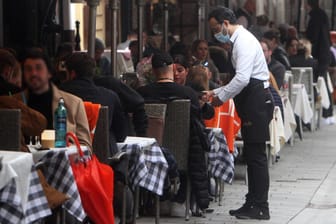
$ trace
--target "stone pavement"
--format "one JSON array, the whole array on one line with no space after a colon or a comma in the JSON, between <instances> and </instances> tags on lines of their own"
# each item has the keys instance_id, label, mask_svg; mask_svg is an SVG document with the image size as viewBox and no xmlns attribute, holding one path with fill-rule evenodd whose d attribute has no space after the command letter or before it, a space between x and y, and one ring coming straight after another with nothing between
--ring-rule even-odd
<instances>
[{"instance_id":1,"label":"stone pavement","mask_svg":"<svg viewBox=\"0 0 336 224\"><path fill-rule=\"evenodd\" d=\"M187 222L183 218L161 217L160 222L162 224L182 223L199 224L249 224L260 223L283 224L336 224L336 125L330 126L323 126L318 130L314 132L305 131L303 141L296 139L295 143L293 147L286 145L280 152L281 157L279 161L270 167L270 191L269 196L271 220L267 221L251 220L239 220L234 217L230 217L227 210L240 207L244 199L244 195L247 191L247 187L243 180L235 180L232 185L225 184L223 201L221 206L214 202L209 206L216 210L211 214L207 214L205 218L193 217ZM136 222L139 224L155 223L154 217L139 217Z\"/></svg>"}]
</instances>

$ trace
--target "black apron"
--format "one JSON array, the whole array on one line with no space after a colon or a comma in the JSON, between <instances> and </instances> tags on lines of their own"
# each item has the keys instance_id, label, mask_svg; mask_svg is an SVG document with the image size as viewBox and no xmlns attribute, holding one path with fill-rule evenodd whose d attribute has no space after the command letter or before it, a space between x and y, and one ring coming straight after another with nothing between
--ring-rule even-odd
<instances>
[{"instance_id":1,"label":"black apron","mask_svg":"<svg viewBox=\"0 0 336 224\"><path fill-rule=\"evenodd\" d=\"M271 94L268 88L265 89L264 86L263 81L251 78L249 83L234 99L235 104L238 114L241 119L241 131L242 137L245 142L258 143L264 142L270 140L269 129L269 124L273 117L273 112L274 108L273 99Z\"/></svg>"}]
</instances>

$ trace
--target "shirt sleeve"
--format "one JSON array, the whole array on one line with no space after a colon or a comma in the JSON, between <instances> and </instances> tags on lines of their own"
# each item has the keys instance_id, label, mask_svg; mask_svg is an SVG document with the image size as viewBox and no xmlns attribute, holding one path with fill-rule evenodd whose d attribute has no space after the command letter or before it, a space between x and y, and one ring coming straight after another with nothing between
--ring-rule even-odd
<instances>
[{"instance_id":1,"label":"shirt sleeve","mask_svg":"<svg viewBox=\"0 0 336 224\"><path fill-rule=\"evenodd\" d=\"M223 102L224 102L240 93L245 86L249 83L253 69L255 58L255 54L256 48L253 44L249 46L249 42L244 40L242 41L237 40L234 46L233 51L232 60L236 62L236 73L231 81L227 85L213 90L214 92L219 98Z\"/></svg>"}]
</instances>

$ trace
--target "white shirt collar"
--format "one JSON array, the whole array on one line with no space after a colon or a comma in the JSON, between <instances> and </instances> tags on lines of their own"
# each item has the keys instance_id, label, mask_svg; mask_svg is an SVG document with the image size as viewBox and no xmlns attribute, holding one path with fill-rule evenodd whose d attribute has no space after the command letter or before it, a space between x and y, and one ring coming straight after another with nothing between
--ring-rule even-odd
<instances>
[{"instance_id":1,"label":"white shirt collar","mask_svg":"<svg viewBox=\"0 0 336 224\"><path fill-rule=\"evenodd\" d=\"M233 44L235 42L236 38L237 38L240 31L240 30L244 29L244 27L240 25L238 25L237 29L236 29L230 38L230 40Z\"/></svg>"}]
</instances>

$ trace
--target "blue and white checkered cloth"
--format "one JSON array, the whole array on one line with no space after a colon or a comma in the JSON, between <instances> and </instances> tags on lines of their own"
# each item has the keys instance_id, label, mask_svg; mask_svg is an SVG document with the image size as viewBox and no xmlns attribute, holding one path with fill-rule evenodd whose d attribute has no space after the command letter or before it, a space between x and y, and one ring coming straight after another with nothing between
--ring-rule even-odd
<instances>
[{"instance_id":1,"label":"blue and white checkered cloth","mask_svg":"<svg viewBox=\"0 0 336 224\"><path fill-rule=\"evenodd\" d=\"M160 147L155 143L148 146L144 146L141 144L134 143L130 144L122 143L118 143L119 150L126 152L130 157L129 180L131 185L134 190L138 186L142 187L158 195L162 195L163 191L163 187L165 178L167 174L168 164L162 152Z\"/></svg>"},{"instance_id":2,"label":"blue and white checkered cloth","mask_svg":"<svg viewBox=\"0 0 336 224\"><path fill-rule=\"evenodd\" d=\"M43 190L38 176L34 165L31 170L30 182L29 187L28 197L26 210L24 212L23 210L20 196L17 192L16 182L14 178L4 187L0 191L0 223L12 224L23 223L32 223L52 214L49 208L48 203Z\"/></svg>"},{"instance_id":3,"label":"blue and white checkered cloth","mask_svg":"<svg viewBox=\"0 0 336 224\"><path fill-rule=\"evenodd\" d=\"M234 157L229 151L224 134L221 132L216 133L212 130L210 129L208 136L210 140L211 144L210 151L208 154L208 169L210 173L213 177L219 178L227 183L232 183L232 182L234 175Z\"/></svg>"},{"instance_id":4,"label":"blue and white checkered cloth","mask_svg":"<svg viewBox=\"0 0 336 224\"><path fill-rule=\"evenodd\" d=\"M59 191L62 192L71 198L65 202L63 206L69 213L75 217L80 221L83 221L86 216L83 208L78 190L73 174L70 164L68 156L66 151L60 150L50 150L40 159L44 164L45 169L44 174L49 184Z\"/></svg>"}]
</instances>

